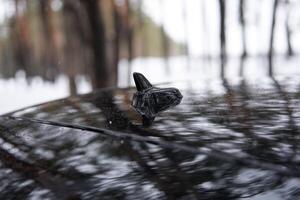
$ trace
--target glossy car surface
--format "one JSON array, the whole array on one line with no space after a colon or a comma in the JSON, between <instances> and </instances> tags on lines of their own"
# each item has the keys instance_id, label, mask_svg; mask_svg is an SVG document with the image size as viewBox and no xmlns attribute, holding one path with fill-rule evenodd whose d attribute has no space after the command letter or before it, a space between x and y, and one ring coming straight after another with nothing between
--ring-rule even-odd
<instances>
[{"instance_id":1,"label":"glossy car surface","mask_svg":"<svg viewBox=\"0 0 300 200\"><path fill-rule=\"evenodd\" d=\"M299 81L293 80L292 86L289 80L278 80L270 78L267 82L254 84L241 81L237 84L230 84L226 79L213 89L207 89L195 84L184 83L177 85L184 96L180 105L158 115L151 127L143 127L139 116L130 105L134 89L106 89L91 94L55 101L14 112L0 118L0 199L151 199L296 199L300 198L300 134L299 130L300 120L300 93L298 89ZM42 122L29 119L36 119L64 123L66 127ZM27 119L13 118L8 116L22 117Z\"/></svg>"}]
</instances>

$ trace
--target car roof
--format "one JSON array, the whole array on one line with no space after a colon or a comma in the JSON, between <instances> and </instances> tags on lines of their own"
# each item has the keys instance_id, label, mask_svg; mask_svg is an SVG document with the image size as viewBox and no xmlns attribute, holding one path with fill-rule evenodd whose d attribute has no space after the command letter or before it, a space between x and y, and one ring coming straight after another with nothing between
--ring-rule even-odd
<instances>
[{"instance_id":1,"label":"car roof","mask_svg":"<svg viewBox=\"0 0 300 200\"><path fill-rule=\"evenodd\" d=\"M0 139L1 171L9 170L6 174L2 172L3 183L13 186L0 189L2 194L8 197L15 194L7 191L18 191L27 195L43 195L50 198L112 198L138 199L179 198L197 199L200 195L205 199L227 199L247 197L255 199L258 195L268 195L279 198L278 189L289 192L299 185L298 177L297 140L294 136L298 131L297 121L294 125L289 121L281 121L284 117L291 118L287 111L289 106L296 106L295 102L287 102L282 95L283 92L296 102L299 97L299 92L289 91L281 91L274 85L258 91L256 86L245 83L233 86L224 85L224 91L210 91L209 95L184 85L180 87L184 97L180 105L159 115L151 127L142 127L140 116L129 106L135 89L105 89L89 94L51 102L28 108L0 117L0 131L2 136ZM269 103L276 98L281 101ZM296 155L288 152L296 151ZM13 183L19 183L15 187Z\"/></svg>"}]
</instances>

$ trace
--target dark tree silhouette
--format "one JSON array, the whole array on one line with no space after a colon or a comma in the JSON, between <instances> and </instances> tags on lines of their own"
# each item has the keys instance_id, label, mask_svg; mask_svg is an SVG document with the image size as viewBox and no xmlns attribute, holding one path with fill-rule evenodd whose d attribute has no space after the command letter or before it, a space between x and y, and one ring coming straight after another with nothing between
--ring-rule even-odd
<instances>
[{"instance_id":1,"label":"dark tree silhouette","mask_svg":"<svg viewBox=\"0 0 300 200\"><path fill-rule=\"evenodd\" d=\"M14 2L15 10L15 15L12 20L11 23L12 31L11 38L13 46L14 56L15 62L17 66L18 69L22 69L26 71L27 72L26 76L30 76L33 72L30 67L32 63L32 46L30 34L30 29L27 15L25 14L26 8L21 8L20 2L19 0L15 0ZM25 6L27 7L27 2L25 2Z\"/></svg>"},{"instance_id":2,"label":"dark tree silhouette","mask_svg":"<svg viewBox=\"0 0 300 200\"><path fill-rule=\"evenodd\" d=\"M132 18L132 13L131 6L129 0L125 0L125 10L124 14L125 26L125 36L127 43L128 65L129 63L128 70L128 85L130 85L131 79L131 63L134 55L134 51L133 47L134 47L133 43L134 37L134 28Z\"/></svg>"},{"instance_id":3,"label":"dark tree silhouette","mask_svg":"<svg viewBox=\"0 0 300 200\"><path fill-rule=\"evenodd\" d=\"M119 9L114 0L112 2L111 0L113 7L113 15L114 33L114 43L113 62L112 71L111 75L113 76L112 79L114 85L117 85L118 63L119 63L120 55L120 40L121 22L121 17Z\"/></svg>"},{"instance_id":4,"label":"dark tree silhouette","mask_svg":"<svg viewBox=\"0 0 300 200\"><path fill-rule=\"evenodd\" d=\"M240 65L239 72L239 76L242 77L244 76L244 70L246 57L242 55L240 59Z\"/></svg>"},{"instance_id":5,"label":"dark tree silhouette","mask_svg":"<svg viewBox=\"0 0 300 200\"><path fill-rule=\"evenodd\" d=\"M93 73L92 76L93 88L100 88L109 86L113 85L111 83L108 66L106 60L106 51L105 53L106 47L105 34L101 11L99 1L95 0L80 0L84 6L86 10L90 28L91 46L93 57L93 65L92 69Z\"/></svg>"},{"instance_id":6,"label":"dark tree silhouette","mask_svg":"<svg viewBox=\"0 0 300 200\"><path fill-rule=\"evenodd\" d=\"M246 35L246 30L245 13L245 6L246 0L239 0L239 20L241 27L242 31L242 35L243 51L241 55L240 62L240 68L239 75L242 76L244 75L244 68L245 58L246 58L248 54L247 52Z\"/></svg>"},{"instance_id":7,"label":"dark tree silhouette","mask_svg":"<svg viewBox=\"0 0 300 200\"><path fill-rule=\"evenodd\" d=\"M247 56L246 39L246 35L245 18L245 1L247 0L239 0L239 19L242 30L242 38L243 48L242 57L246 57Z\"/></svg>"},{"instance_id":8,"label":"dark tree silhouette","mask_svg":"<svg viewBox=\"0 0 300 200\"><path fill-rule=\"evenodd\" d=\"M77 8L78 4L74 4L73 0L65 0L63 8L63 17L64 31L65 35L69 36L65 38L64 51L64 71L67 75L69 79L69 85L70 95L77 95L77 88L75 80L76 72L79 67L81 59L81 52L83 41L82 39L83 35L83 28L81 25L80 14Z\"/></svg>"},{"instance_id":9,"label":"dark tree silhouette","mask_svg":"<svg viewBox=\"0 0 300 200\"><path fill-rule=\"evenodd\" d=\"M289 7L290 3L289 0L286 0L286 13L287 11L285 22L286 35L287 43L287 56L289 56L289 57L294 55L294 52L292 47L291 38L291 31L289 25L290 11Z\"/></svg>"},{"instance_id":10,"label":"dark tree silhouette","mask_svg":"<svg viewBox=\"0 0 300 200\"><path fill-rule=\"evenodd\" d=\"M269 68L269 75L272 75L273 73L273 64L272 60L274 52L274 38L275 30L276 20L276 16L278 4L278 0L274 0L273 6L272 17L271 27L270 38L268 54Z\"/></svg>"},{"instance_id":11,"label":"dark tree silhouette","mask_svg":"<svg viewBox=\"0 0 300 200\"><path fill-rule=\"evenodd\" d=\"M225 19L226 15L225 8L226 10L225 4L225 0L219 0L220 18L220 47L221 65L221 77L224 77L224 71L226 56L226 30Z\"/></svg>"},{"instance_id":12,"label":"dark tree silhouette","mask_svg":"<svg viewBox=\"0 0 300 200\"><path fill-rule=\"evenodd\" d=\"M41 24L42 26L42 33L44 38L42 51L43 55L42 54L46 73L45 72L45 77L49 79L54 80L55 76L55 73L56 75L58 70L57 63L57 51L58 47L57 34L56 34L53 16L53 12L51 8L51 0L41 0L43 1L39 1L40 10L40 14L42 22Z\"/></svg>"}]
</instances>

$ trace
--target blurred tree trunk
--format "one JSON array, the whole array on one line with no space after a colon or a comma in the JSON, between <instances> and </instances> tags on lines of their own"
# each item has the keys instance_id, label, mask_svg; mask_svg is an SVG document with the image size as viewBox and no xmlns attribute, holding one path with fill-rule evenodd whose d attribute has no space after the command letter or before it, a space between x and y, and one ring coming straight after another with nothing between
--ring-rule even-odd
<instances>
[{"instance_id":1,"label":"blurred tree trunk","mask_svg":"<svg viewBox=\"0 0 300 200\"><path fill-rule=\"evenodd\" d=\"M246 36L246 31L245 14L245 1L247 0L239 0L239 20L241 25L242 31L242 35L243 51L240 60L240 68L239 75L242 76L244 75L244 65L245 59L247 56Z\"/></svg>"},{"instance_id":2,"label":"blurred tree trunk","mask_svg":"<svg viewBox=\"0 0 300 200\"><path fill-rule=\"evenodd\" d=\"M226 56L226 33L225 16L226 16L225 9L225 0L219 0L220 18L220 47L221 65L221 77L224 77L224 71Z\"/></svg>"},{"instance_id":3,"label":"blurred tree trunk","mask_svg":"<svg viewBox=\"0 0 300 200\"><path fill-rule=\"evenodd\" d=\"M32 48L30 37L30 32L29 23L25 12L26 8L21 9L20 2L19 0L14 0L15 6L15 15L11 25L12 25L12 33L11 35L12 43L14 46L14 56L15 62L17 66L17 69L23 69L26 73L27 77L33 74L32 69L31 71L32 60L32 56L31 52ZM27 0L26 2L26 7L27 5Z\"/></svg>"},{"instance_id":4,"label":"blurred tree trunk","mask_svg":"<svg viewBox=\"0 0 300 200\"><path fill-rule=\"evenodd\" d=\"M246 56L244 56L242 55L240 59L240 63L239 76L242 77L244 76L244 72L245 62Z\"/></svg>"},{"instance_id":5,"label":"blurred tree trunk","mask_svg":"<svg viewBox=\"0 0 300 200\"><path fill-rule=\"evenodd\" d=\"M40 9L40 13L42 22L43 36L44 37L43 44L43 51L42 55L46 72L45 76L46 76L47 79L54 80L55 76L56 75L58 70L57 65L57 57L58 43L57 34L55 28L53 16L53 12L51 8L51 1L53 0L41 0L40 2L39 0Z\"/></svg>"},{"instance_id":6,"label":"blurred tree trunk","mask_svg":"<svg viewBox=\"0 0 300 200\"><path fill-rule=\"evenodd\" d=\"M93 57L93 61L92 73L93 71L92 78L92 83L94 88L101 88L111 86L112 84L110 79L109 68L106 61L106 47L105 34L100 5L98 0L81 0L82 4L84 5L86 10L89 23L89 27L91 28L90 34L91 40L91 45Z\"/></svg>"},{"instance_id":7,"label":"blurred tree trunk","mask_svg":"<svg viewBox=\"0 0 300 200\"><path fill-rule=\"evenodd\" d=\"M77 94L77 89L75 79L76 74L80 65L81 52L82 46L82 32L81 32L83 28L80 26L81 22L79 20L81 16L77 8L77 4L74 4L74 0L64 0L63 12L64 32L65 37L64 52L64 70L67 75L69 79L69 87L70 95L73 96Z\"/></svg>"},{"instance_id":8,"label":"blurred tree trunk","mask_svg":"<svg viewBox=\"0 0 300 200\"><path fill-rule=\"evenodd\" d=\"M68 78L69 78L69 92L70 96L74 96L77 95L77 88L76 81L75 76L76 78L75 74L71 73Z\"/></svg>"},{"instance_id":9,"label":"blurred tree trunk","mask_svg":"<svg viewBox=\"0 0 300 200\"><path fill-rule=\"evenodd\" d=\"M273 64L272 59L274 52L274 39L276 20L276 16L278 4L278 0L274 0L273 6L272 17L271 27L270 38L269 48L268 53L269 69L269 75L272 75L273 73Z\"/></svg>"},{"instance_id":10,"label":"blurred tree trunk","mask_svg":"<svg viewBox=\"0 0 300 200\"><path fill-rule=\"evenodd\" d=\"M243 48L242 56L244 59L247 55L246 40L246 34L245 17L245 1L247 0L239 0L239 19L241 26L242 30L242 34Z\"/></svg>"},{"instance_id":11,"label":"blurred tree trunk","mask_svg":"<svg viewBox=\"0 0 300 200\"><path fill-rule=\"evenodd\" d=\"M143 6L143 0L139 0L138 3L138 25L142 31L141 30L141 35L140 37L142 41L141 44L141 55L143 56L147 56L149 54L148 51L148 42L146 36L145 22L146 18L144 17L144 13L142 8Z\"/></svg>"},{"instance_id":12,"label":"blurred tree trunk","mask_svg":"<svg viewBox=\"0 0 300 200\"><path fill-rule=\"evenodd\" d=\"M117 5L116 4L115 0L112 0L113 8L113 14L114 32L114 46L113 70L113 74L112 72L113 78L112 76L113 81L113 85L117 85L118 77L118 66L120 58L120 40L121 22L121 17L120 12Z\"/></svg>"},{"instance_id":13,"label":"blurred tree trunk","mask_svg":"<svg viewBox=\"0 0 300 200\"><path fill-rule=\"evenodd\" d=\"M125 0L125 31L127 42L128 61L128 85L130 85L131 81L131 64L133 57L133 51L134 53L133 46L133 40L134 36L133 27L134 29L133 24L131 11L130 4L129 0Z\"/></svg>"},{"instance_id":14,"label":"blurred tree trunk","mask_svg":"<svg viewBox=\"0 0 300 200\"><path fill-rule=\"evenodd\" d=\"M294 53L291 42L291 31L289 25L290 12L289 5L290 7L289 3L290 4L289 0L286 0L286 13L287 11L286 16L285 25L286 31L287 47L288 47L287 50L287 56L289 56L289 57L294 55Z\"/></svg>"},{"instance_id":15,"label":"blurred tree trunk","mask_svg":"<svg viewBox=\"0 0 300 200\"><path fill-rule=\"evenodd\" d=\"M169 58L170 48L169 40L167 36L167 34L165 30L165 22L164 11L165 11L164 7L164 3L162 0L160 4L161 8L161 16L162 24L160 28L161 33L162 45L163 56L165 61L166 72L168 73L170 72L169 61L168 63Z\"/></svg>"}]
</instances>

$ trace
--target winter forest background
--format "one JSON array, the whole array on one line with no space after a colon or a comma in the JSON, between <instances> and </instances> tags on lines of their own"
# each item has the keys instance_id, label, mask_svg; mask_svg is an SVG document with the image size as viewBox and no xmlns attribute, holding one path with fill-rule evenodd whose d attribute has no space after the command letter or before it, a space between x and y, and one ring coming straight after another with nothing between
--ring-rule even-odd
<instances>
[{"instance_id":1,"label":"winter forest background","mask_svg":"<svg viewBox=\"0 0 300 200\"><path fill-rule=\"evenodd\" d=\"M242 79L254 79L270 76L300 75L299 62L300 40L299 36L300 26L300 1L294 0L39 0L0 0L0 114L26 106L68 96L88 92L100 88L114 86L125 87L133 85L131 74L135 71L139 71L145 74L153 83L161 83L169 81L181 81L198 80L206 84L226 78L230 81Z\"/></svg>"}]
</instances>

